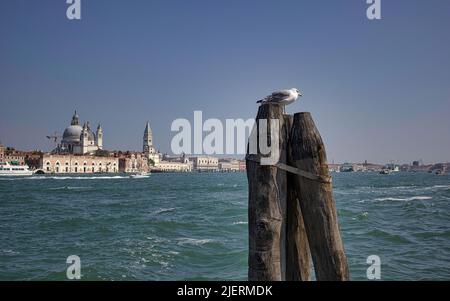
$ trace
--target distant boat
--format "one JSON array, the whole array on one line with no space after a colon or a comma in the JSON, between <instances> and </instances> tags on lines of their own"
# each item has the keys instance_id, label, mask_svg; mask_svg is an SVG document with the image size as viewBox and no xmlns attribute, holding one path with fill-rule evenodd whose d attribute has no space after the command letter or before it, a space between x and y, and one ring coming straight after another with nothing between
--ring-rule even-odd
<instances>
[{"instance_id":1,"label":"distant boat","mask_svg":"<svg viewBox=\"0 0 450 301\"><path fill-rule=\"evenodd\" d=\"M445 167L444 168L436 171L436 175L442 175L440 176L445 175L447 174Z\"/></svg>"},{"instance_id":2,"label":"distant boat","mask_svg":"<svg viewBox=\"0 0 450 301\"><path fill-rule=\"evenodd\" d=\"M12 165L7 162L0 162L0 176L30 176L34 173L28 169L30 168L26 165Z\"/></svg>"},{"instance_id":3,"label":"distant boat","mask_svg":"<svg viewBox=\"0 0 450 301\"><path fill-rule=\"evenodd\" d=\"M141 172L141 173L130 175L130 178L146 178L151 174L150 172L146 173L148 172Z\"/></svg>"},{"instance_id":4,"label":"distant boat","mask_svg":"<svg viewBox=\"0 0 450 301\"><path fill-rule=\"evenodd\" d=\"M340 172L354 172L355 170L353 165L349 163L344 163L340 168Z\"/></svg>"},{"instance_id":5,"label":"distant boat","mask_svg":"<svg viewBox=\"0 0 450 301\"><path fill-rule=\"evenodd\" d=\"M379 172L381 174L390 174L390 170L388 169L384 169Z\"/></svg>"}]
</instances>

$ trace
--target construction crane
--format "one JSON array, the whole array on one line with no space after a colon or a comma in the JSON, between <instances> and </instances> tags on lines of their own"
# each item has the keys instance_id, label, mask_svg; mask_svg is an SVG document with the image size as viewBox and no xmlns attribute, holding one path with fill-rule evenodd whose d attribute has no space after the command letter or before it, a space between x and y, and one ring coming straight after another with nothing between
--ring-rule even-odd
<instances>
[{"instance_id":1,"label":"construction crane","mask_svg":"<svg viewBox=\"0 0 450 301\"><path fill-rule=\"evenodd\" d=\"M62 137L62 136L57 133L57 132L53 132L55 133L52 135L45 136L48 138L46 139L53 140L54 144L54 148L56 148L58 144L58 139Z\"/></svg>"}]
</instances>

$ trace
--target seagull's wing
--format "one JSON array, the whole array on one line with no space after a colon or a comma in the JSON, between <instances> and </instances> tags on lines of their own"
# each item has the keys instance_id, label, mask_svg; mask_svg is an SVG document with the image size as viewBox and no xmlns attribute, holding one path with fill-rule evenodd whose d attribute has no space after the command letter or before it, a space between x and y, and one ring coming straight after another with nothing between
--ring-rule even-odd
<instances>
[{"instance_id":1,"label":"seagull's wing","mask_svg":"<svg viewBox=\"0 0 450 301\"><path fill-rule=\"evenodd\" d=\"M270 101L275 102L281 101L285 99L291 95L289 90L281 90L279 91L273 92L270 97Z\"/></svg>"},{"instance_id":2,"label":"seagull's wing","mask_svg":"<svg viewBox=\"0 0 450 301\"><path fill-rule=\"evenodd\" d=\"M258 101L258 103L267 102L280 102L291 96L291 91L289 90L282 90L274 92L272 94Z\"/></svg>"}]
</instances>

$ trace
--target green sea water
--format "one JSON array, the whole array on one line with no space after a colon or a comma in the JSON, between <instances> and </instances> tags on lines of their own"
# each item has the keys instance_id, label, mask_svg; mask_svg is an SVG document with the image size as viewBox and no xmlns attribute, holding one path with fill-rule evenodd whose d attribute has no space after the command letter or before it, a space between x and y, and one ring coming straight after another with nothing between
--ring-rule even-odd
<instances>
[{"instance_id":1,"label":"green sea water","mask_svg":"<svg viewBox=\"0 0 450 301\"><path fill-rule=\"evenodd\" d=\"M171 174L151 174L145 178L131 178L126 175L106 176L34 176L26 178L0 178L0 280L66 280L66 257L77 254L81 260L82 280L246 280L247 274L248 227L247 220L247 181L245 173L209 173ZM398 173L387 175L372 173L333 173L335 201L337 205L340 225L352 280L365 280L368 255L378 255L381 260L381 280L450 280L450 176L440 176L424 173Z\"/></svg>"}]
</instances>

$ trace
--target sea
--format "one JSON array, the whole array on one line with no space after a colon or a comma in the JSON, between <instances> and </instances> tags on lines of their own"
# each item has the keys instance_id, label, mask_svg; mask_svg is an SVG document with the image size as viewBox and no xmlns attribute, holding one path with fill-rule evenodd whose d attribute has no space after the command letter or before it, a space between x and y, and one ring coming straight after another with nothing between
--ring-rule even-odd
<instances>
[{"instance_id":1,"label":"sea","mask_svg":"<svg viewBox=\"0 0 450 301\"><path fill-rule=\"evenodd\" d=\"M128 175L50 176L35 176L20 178L0 178L0 280L66 280L67 259L71 254L80 257L81 280L246 280L248 248L247 195L247 179L245 173L162 173L132 179ZM333 192L338 211L339 222L352 280L368 280L367 271L372 262L367 262L368 256L375 255L380 259L380 280L450 280L450 176L439 176L427 173L394 173L387 175L368 172L355 173L333 173Z\"/></svg>"}]
</instances>

